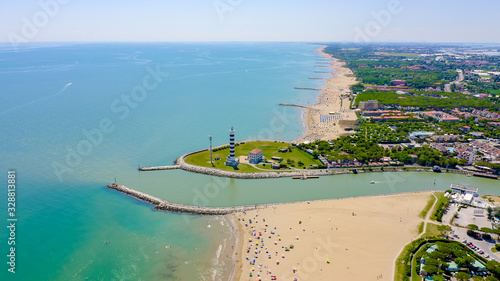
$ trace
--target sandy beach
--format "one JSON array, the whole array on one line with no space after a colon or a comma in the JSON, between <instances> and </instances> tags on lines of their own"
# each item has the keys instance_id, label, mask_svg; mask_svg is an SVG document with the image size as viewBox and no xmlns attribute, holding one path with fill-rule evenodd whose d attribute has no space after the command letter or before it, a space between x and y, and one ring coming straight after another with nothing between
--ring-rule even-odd
<instances>
[{"instance_id":1,"label":"sandy beach","mask_svg":"<svg viewBox=\"0 0 500 281\"><path fill-rule=\"evenodd\" d=\"M316 50L321 54L324 59L319 62L325 63L329 61L329 65L333 70L330 78L326 79L326 85L321 89L321 93L316 104L305 108L305 122L307 130L304 136L300 138L297 142L314 141L319 139L324 140L330 140L338 138L340 136L352 133L344 129L347 123L353 122L358 119L355 113L350 107L349 92L350 86L357 83L356 79L350 69L344 67L345 63L338 60L330 55L323 52L325 47Z\"/></svg>"},{"instance_id":2,"label":"sandy beach","mask_svg":"<svg viewBox=\"0 0 500 281\"><path fill-rule=\"evenodd\" d=\"M232 215L238 226L240 252L236 253L238 273L235 280L354 280L392 280L394 262L404 245L417 236L418 224L423 220L417 217L428 201L431 192L423 192L393 195L326 200L278 205L258 210Z\"/></svg>"}]
</instances>

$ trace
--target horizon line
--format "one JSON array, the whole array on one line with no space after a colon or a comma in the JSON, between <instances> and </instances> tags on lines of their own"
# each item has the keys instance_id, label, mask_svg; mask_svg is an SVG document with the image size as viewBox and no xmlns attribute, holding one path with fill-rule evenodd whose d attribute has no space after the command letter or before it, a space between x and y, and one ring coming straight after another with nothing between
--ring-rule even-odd
<instances>
[{"instance_id":1,"label":"horizon line","mask_svg":"<svg viewBox=\"0 0 500 281\"><path fill-rule=\"evenodd\" d=\"M25 45L37 43L298 43L321 44L343 43L350 44L420 44L486 44L491 45L500 44L500 42L450 42L428 41L378 41L366 42L344 41L255 41L251 40L247 41L239 40L198 40L176 41L178 40L166 41L153 40L147 41L148 40L140 41L124 41L119 40L115 41L41 41L19 42L14 43L20 45ZM7 41L0 41L0 44L14 44L13 42Z\"/></svg>"}]
</instances>

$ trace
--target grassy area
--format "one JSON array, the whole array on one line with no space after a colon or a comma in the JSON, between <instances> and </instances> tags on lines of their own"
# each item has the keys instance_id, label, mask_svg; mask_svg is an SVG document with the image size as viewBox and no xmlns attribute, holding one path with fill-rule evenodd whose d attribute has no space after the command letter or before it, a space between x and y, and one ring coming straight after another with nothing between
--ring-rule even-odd
<instances>
[{"instance_id":1,"label":"grassy area","mask_svg":"<svg viewBox=\"0 0 500 281\"><path fill-rule=\"evenodd\" d=\"M280 142L252 142L248 143L243 143L236 146L235 151L236 157L243 155L247 156L250 151L256 148L263 150L263 155L269 160L274 156L280 157L283 159L282 163L286 165L288 160L293 161L292 167L301 168L305 167L307 168L315 164L321 167L321 163L318 159L313 159L313 156L295 147L292 148L291 152L279 152L280 149L284 148L288 148L291 144ZM220 158L219 160L213 161L214 165L212 166L210 162L210 155L209 151L206 151L188 156L185 160L187 163L199 166L219 168L218 169L245 173L256 172L264 172L264 171L247 164L241 164L236 168L225 166L225 161L229 153L229 147L213 151L213 159ZM264 166L260 163L259 168L271 171L272 169L270 163ZM299 166L298 164L300 160L305 165Z\"/></svg>"},{"instance_id":2,"label":"grassy area","mask_svg":"<svg viewBox=\"0 0 500 281\"><path fill-rule=\"evenodd\" d=\"M422 222L418 225L417 230L417 234L421 234L423 232L425 223L423 222Z\"/></svg>"},{"instance_id":3,"label":"grassy area","mask_svg":"<svg viewBox=\"0 0 500 281\"><path fill-rule=\"evenodd\" d=\"M402 57L411 58L415 58L419 57L419 54L413 53L388 53L384 55L389 56L393 56Z\"/></svg>"},{"instance_id":4,"label":"grassy area","mask_svg":"<svg viewBox=\"0 0 500 281\"><path fill-rule=\"evenodd\" d=\"M426 232L424 233L422 237L425 238L435 237L439 237L442 233L442 232L437 224L428 223L427 226Z\"/></svg>"},{"instance_id":5,"label":"grassy area","mask_svg":"<svg viewBox=\"0 0 500 281\"><path fill-rule=\"evenodd\" d=\"M432 206L436 200L436 198L431 194L428 202L426 206L419 215L419 217L424 219L427 215L427 214ZM421 232L420 230L419 234Z\"/></svg>"},{"instance_id":6,"label":"grassy area","mask_svg":"<svg viewBox=\"0 0 500 281\"><path fill-rule=\"evenodd\" d=\"M396 264L395 276L394 280L403 280L401 281L409 280L408 274L411 269L409 265L408 264L412 255L412 251L414 250L415 242L411 242L404 247L403 250L398 258L397 257Z\"/></svg>"},{"instance_id":7,"label":"grassy area","mask_svg":"<svg viewBox=\"0 0 500 281\"><path fill-rule=\"evenodd\" d=\"M448 202L448 199L445 197L443 192L438 192L440 193L435 193L435 194L438 199L438 201L432 212L431 219L431 220L440 221L444 212L444 210L447 206Z\"/></svg>"},{"instance_id":8,"label":"grassy area","mask_svg":"<svg viewBox=\"0 0 500 281\"><path fill-rule=\"evenodd\" d=\"M488 91L491 95L492 94L500 95L500 90L490 89L488 89Z\"/></svg>"}]
</instances>

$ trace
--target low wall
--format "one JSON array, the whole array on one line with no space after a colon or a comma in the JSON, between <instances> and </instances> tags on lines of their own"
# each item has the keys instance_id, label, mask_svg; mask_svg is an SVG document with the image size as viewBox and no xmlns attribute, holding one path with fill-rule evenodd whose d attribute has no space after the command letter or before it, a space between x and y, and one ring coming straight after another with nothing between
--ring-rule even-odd
<instances>
[{"instance_id":1,"label":"low wall","mask_svg":"<svg viewBox=\"0 0 500 281\"><path fill-rule=\"evenodd\" d=\"M171 166L165 166L147 167L140 167L139 170L142 171L146 171L163 170L164 170L181 169L180 165L173 165Z\"/></svg>"},{"instance_id":2,"label":"low wall","mask_svg":"<svg viewBox=\"0 0 500 281\"><path fill-rule=\"evenodd\" d=\"M214 168L198 166L186 163L185 158L191 155L207 151L209 149L203 149L197 151L186 153L175 160L175 166L161 166L157 167L139 168L143 171L175 169L180 169L191 172L216 176L243 179L256 179L275 178L290 177L303 176L304 172L308 176L322 176L354 173L351 171L357 168L358 173L373 172L396 172L413 171L417 172L428 171L432 171L432 168L426 167L410 168L406 169L403 167L382 167L349 168L317 169L306 169L294 171L259 172L255 173L243 173L227 171ZM254 140L248 140L237 142L238 144L245 143L264 141L284 143L291 144L291 142L284 141L266 140L256 139ZM464 173L458 170L443 170L443 172L458 173ZM215 147L212 149L227 147L227 144Z\"/></svg>"}]
</instances>

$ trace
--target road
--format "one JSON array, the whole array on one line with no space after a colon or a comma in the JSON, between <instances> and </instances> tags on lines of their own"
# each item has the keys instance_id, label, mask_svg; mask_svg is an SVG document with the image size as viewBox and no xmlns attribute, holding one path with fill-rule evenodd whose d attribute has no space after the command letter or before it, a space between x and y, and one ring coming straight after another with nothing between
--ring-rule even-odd
<instances>
[{"instance_id":1,"label":"road","mask_svg":"<svg viewBox=\"0 0 500 281\"><path fill-rule=\"evenodd\" d=\"M458 79L450 83L446 84L445 85L445 92L451 92L451 84L460 84L464 79L464 74L462 70L461 69L457 69L457 71L459 75Z\"/></svg>"}]
</instances>

